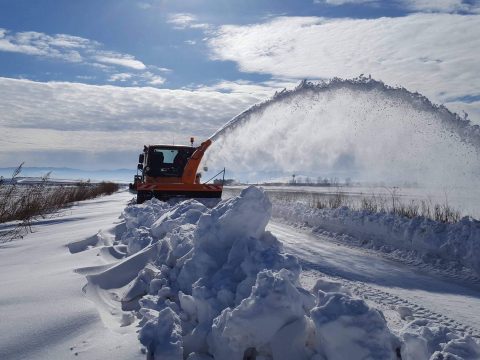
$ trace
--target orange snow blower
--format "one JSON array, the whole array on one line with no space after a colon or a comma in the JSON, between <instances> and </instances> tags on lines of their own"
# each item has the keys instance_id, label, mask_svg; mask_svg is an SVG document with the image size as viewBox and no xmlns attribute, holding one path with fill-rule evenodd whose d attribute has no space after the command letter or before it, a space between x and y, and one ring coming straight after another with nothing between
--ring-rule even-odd
<instances>
[{"instance_id":1,"label":"orange snow blower","mask_svg":"<svg viewBox=\"0 0 480 360\"><path fill-rule=\"evenodd\" d=\"M191 146L163 145L154 145L144 146L143 153L139 155L139 160L138 169L141 170L141 180L136 184L137 196L137 203L140 204L154 197L164 201L173 198L220 198L222 194L225 170L225 168L212 178L204 183L200 181L201 174L197 172L200 163L205 152L212 142L210 138L197 147L194 147L194 138L190 138ZM223 174L222 181L216 181L213 185L207 182Z\"/></svg>"}]
</instances>

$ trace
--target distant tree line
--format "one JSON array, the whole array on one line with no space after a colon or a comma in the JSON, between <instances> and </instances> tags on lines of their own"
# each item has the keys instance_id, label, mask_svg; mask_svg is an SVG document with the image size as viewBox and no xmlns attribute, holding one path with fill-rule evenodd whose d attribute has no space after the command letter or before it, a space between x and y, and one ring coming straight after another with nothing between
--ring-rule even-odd
<instances>
[{"instance_id":1,"label":"distant tree line","mask_svg":"<svg viewBox=\"0 0 480 360\"><path fill-rule=\"evenodd\" d=\"M350 177L345 178L343 182L337 177L333 177L329 178L320 176L316 178L307 176L305 177L297 176L293 176L288 185L296 186L294 185L301 186L322 186L329 187L333 186L334 187L342 185L347 186L351 186L353 183Z\"/></svg>"}]
</instances>

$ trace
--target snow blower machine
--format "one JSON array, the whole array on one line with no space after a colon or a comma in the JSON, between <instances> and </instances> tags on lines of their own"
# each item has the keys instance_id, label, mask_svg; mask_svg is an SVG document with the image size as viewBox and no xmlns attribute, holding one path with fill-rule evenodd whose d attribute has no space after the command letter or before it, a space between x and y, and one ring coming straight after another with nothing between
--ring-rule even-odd
<instances>
[{"instance_id":1,"label":"snow blower machine","mask_svg":"<svg viewBox=\"0 0 480 360\"><path fill-rule=\"evenodd\" d=\"M141 179L136 183L137 197L137 205L154 197L164 201L174 198L220 198L222 194L225 169L224 169L207 181L203 183L201 181L201 174L197 172L200 163L205 152L212 142L210 138L197 147L194 146L194 138L190 138L191 146L165 145L154 145L144 146L143 153L139 155L139 161L138 168L141 172ZM214 185L208 183L223 173L222 181L216 181Z\"/></svg>"}]
</instances>

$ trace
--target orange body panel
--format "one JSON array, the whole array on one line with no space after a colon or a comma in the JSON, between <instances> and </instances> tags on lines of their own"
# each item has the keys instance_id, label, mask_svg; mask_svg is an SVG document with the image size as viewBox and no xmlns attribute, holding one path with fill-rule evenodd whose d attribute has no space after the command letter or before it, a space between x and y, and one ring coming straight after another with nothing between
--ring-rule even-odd
<instances>
[{"instance_id":1,"label":"orange body panel","mask_svg":"<svg viewBox=\"0 0 480 360\"><path fill-rule=\"evenodd\" d=\"M212 142L208 139L200 145L192 155L185 166L184 171L182 178L182 183L187 184L193 184L195 183L197 171L201 161L205 152Z\"/></svg>"},{"instance_id":2,"label":"orange body panel","mask_svg":"<svg viewBox=\"0 0 480 360\"><path fill-rule=\"evenodd\" d=\"M180 183L176 184L170 183L171 184L159 183L140 183L137 187L138 190L151 191L194 191L211 192L215 192L222 191L224 185L216 184L184 184Z\"/></svg>"}]
</instances>

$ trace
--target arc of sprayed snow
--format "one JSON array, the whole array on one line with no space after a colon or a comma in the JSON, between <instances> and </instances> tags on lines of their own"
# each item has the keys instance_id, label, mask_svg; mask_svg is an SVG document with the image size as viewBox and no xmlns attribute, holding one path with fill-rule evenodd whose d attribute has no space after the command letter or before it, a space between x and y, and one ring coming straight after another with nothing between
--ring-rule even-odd
<instances>
[{"instance_id":1,"label":"arc of sprayed snow","mask_svg":"<svg viewBox=\"0 0 480 360\"><path fill-rule=\"evenodd\" d=\"M209 139L213 142L220 138L244 123L248 120L251 114L262 111L272 104L287 98L295 96L306 91L314 91L318 93L325 92L334 89L344 88L370 90L377 89L386 93L393 93L399 97L408 100L415 107L423 109L427 111L436 112L443 124L458 134L462 141L470 143L480 152L480 125L472 125L467 113L462 117L451 111L443 105L438 105L433 103L425 96L417 92L413 93L402 87L395 87L387 85L381 81L360 75L358 78L348 79L335 78L317 83L310 82L306 80L302 80L297 87L291 90L284 90L275 93L273 97L262 102L252 106L232 119L214 133Z\"/></svg>"}]
</instances>

